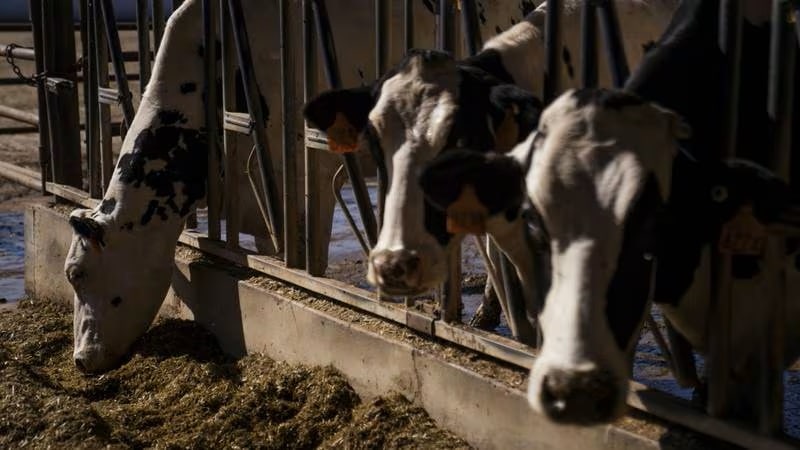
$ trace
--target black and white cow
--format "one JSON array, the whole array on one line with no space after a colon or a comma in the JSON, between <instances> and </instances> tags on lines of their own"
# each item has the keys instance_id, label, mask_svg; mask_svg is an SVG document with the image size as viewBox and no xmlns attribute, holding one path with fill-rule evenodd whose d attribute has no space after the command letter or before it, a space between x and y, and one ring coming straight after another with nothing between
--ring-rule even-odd
<instances>
[{"instance_id":1,"label":"black and white cow","mask_svg":"<svg viewBox=\"0 0 800 450\"><path fill-rule=\"evenodd\" d=\"M367 279L387 294L410 295L431 289L444 281L447 273L447 255L461 240L447 229L444 216L425 202L420 188L413 180L425 164L446 149L466 148L481 151L505 152L524 138L536 123L538 106L527 102L531 95L511 86L515 85L540 96L544 56L543 34L545 7L543 3L521 22L489 40L478 55L458 61L446 54L432 51L412 51L401 64L370 88L345 89L326 92L311 100L306 106L305 115L311 126L327 131L331 148L352 151L363 149L370 141L380 147L387 165L389 182L383 226L377 243L370 256ZM639 61L646 48L661 35L674 8L675 1L626 0L617 3L627 52L633 65ZM529 254L517 245L525 233L523 222L498 220L489 222L494 239L513 262L520 273L528 273L533 264ZM580 25L579 1L566 2L562 28L565 41L563 52L566 60L560 83L564 88L577 85L571 55L577 55ZM610 85L606 70L601 70L601 84ZM523 276L523 291L530 292L531 286L524 285L528 277Z\"/></svg>"},{"instance_id":2,"label":"black and white cow","mask_svg":"<svg viewBox=\"0 0 800 450\"><path fill-rule=\"evenodd\" d=\"M557 422L586 423L611 420L623 408L632 351L650 298L662 305L665 315L697 350L705 351L710 308L708 292L695 295L689 288L704 285L693 280L708 276L697 270L704 250L719 241L723 225L748 204L759 221L769 225L795 197L786 185L760 166L742 160L715 162L722 123L718 116L722 98L722 61L716 42L718 1L685 0L664 37L648 55L627 86L642 95L620 91L576 91L566 93L544 111L537 131L505 157L463 152L442 155L427 168L420 180L431 202L445 210L468 184L488 210L503 212L519 209L518 192L527 192L531 214L550 248L551 269L545 266L538 273L537 281L549 287L540 321L544 337L542 352L534 365L529 383L529 400L532 406ZM753 300L766 281L759 276L761 261L758 256L735 256L734 261L735 291L748 295L736 298L734 308L741 312L733 321L733 379L744 382L751 378L760 327L767 310ZM739 139L744 154L762 158L769 136L764 120L766 89L750 82L766 81L767 65L747 66L768 52L768 26L755 26L752 14L745 27L742 124ZM800 352L800 306L797 301L787 301L786 362L792 362ZM798 284L793 255L787 257L790 299ZM674 113L643 98L672 106L688 119L686 124ZM444 176L454 181L447 190L430 181ZM491 193L498 191L518 193L501 197ZM751 4L745 11L757 14L758 8ZM795 136L794 151L800 150ZM678 139L685 149L679 152Z\"/></svg>"}]
</instances>

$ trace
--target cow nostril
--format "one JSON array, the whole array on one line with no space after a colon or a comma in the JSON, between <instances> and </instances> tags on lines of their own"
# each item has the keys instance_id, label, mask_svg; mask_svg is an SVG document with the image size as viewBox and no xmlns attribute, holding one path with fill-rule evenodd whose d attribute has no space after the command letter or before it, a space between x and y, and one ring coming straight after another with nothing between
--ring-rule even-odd
<instances>
[{"instance_id":1,"label":"cow nostril","mask_svg":"<svg viewBox=\"0 0 800 450\"><path fill-rule=\"evenodd\" d=\"M609 373L597 370L582 372L571 372L555 370L543 377L540 392L540 401L546 412L553 420L564 423L589 424L603 422L612 419L617 408L618 392L614 377Z\"/></svg>"},{"instance_id":2,"label":"cow nostril","mask_svg":"<svg viewBox=\"0 0 800 450\"><path fill-rule=\"evenodd\" d=\"M541 394L542 396L542 403L556 412L563 412L566 408L567 398L569 395L569 384L565 375L559 372L545 375L542 384Z\"/></svg>"}]
</instances>

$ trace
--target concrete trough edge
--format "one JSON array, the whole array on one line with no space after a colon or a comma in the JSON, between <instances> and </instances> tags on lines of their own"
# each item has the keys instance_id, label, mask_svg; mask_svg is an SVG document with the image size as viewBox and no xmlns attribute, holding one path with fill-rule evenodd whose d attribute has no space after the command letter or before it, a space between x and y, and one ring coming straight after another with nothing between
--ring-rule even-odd
<instances>
[{"instance_id":1,"label":"concrete trough edge","mask_svg":"<svg viewBox=\"0 0 800 450\"><path fill-rule=\"evenodd\" d=\"M309 365L331 365L341 371L361 396L368 398L396 391L422 406L439 425L450 430L477 448L498 449L532 448L577 449L603 448L608 449L669 448L673 430L683 437L707 439L678 427L677 431L660 423L633 419L650 428L646 436L615 425L581 428L554 425L535 413L528 407L524 392L401 341L372 331L240 279L229 266L205 262L200 264L176 254L173 285L161 310L162 315L196 320L214 333L225 350L235 355L257 352L278 360ZM41 205L33 205L25 211L25 267L26 291L34 297L71 303L73 293L63 274L63 262L69 247L71 232L65 214Z\"/></svg>"}]
</instances>

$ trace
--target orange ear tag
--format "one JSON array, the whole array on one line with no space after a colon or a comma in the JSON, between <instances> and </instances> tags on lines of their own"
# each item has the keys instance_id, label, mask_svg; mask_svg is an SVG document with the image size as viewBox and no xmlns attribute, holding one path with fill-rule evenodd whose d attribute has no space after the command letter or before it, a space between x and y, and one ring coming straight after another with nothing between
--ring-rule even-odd
<instances>
[{"instance_id":1,"label":"orange ear tag","mask_svg":"<svg viewBox=\"0 0 800 450\"><path fill-rule=\"evenodd\" d=\"M718 245L720 252L735 255L749 255L758 256L762 254L766 243L767 235L766 229L762 223L757 220L753 213L752 206L748 205L742 207L734 217L723 225Z\"/></svg>"},{"instance_id":2,"label":"orange ear tag","mask_svg":"<svg viewBox=\"0 0 800 450\"><path fill-rule=\"evenodd\" d=\"M449 233L458 234L462 233L469 234L485 234L486 230L486 221L488 217L488 208L482 204L478 198L472 185L467 184L463 188L461 193L457 200L450 205L446 211L446 228Z\"/></svg>"},{"instance_id":3,"label":"orange ear tag","mask_svg":"<svg viewBox=\"0 0 800 450\"><path fill-rule=\"evenodd\" d=\"M359 133L342 113L337 113L334 123L326 130L328 145L330 151L341 154L355 152L358 146Z\"/></svg>"}]
</instances>

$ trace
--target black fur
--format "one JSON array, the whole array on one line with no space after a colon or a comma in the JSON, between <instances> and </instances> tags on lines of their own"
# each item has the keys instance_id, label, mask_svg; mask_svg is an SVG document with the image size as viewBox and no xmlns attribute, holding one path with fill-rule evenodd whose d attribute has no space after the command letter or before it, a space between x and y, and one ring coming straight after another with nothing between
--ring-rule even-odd
<instances>
[{"instance_id":1,"label":"black fur","mask_svg":"<svg viewBox=\"0 0 800 450\"><path fill-rule=\"evenodd\" d=\"M112 197L112 198L105 199L102 201L99 209L101 213L107 214L111 214L114 210L117 204L117 203L116 199Z\"/></svg>"},{"instance_id":2,"label":"black fur","mask_svg":"<svg viewBox=\"0 0 800 450\"><path fill-rule=\"evenodd\" d=\"M117 307L122 303L122 298L118 296L116 297L114 297L111 301L112 306L116 308Z\"/></svg>"},{"instance_id":3,"label":"black fur","mask_svg":"<svg viewBox=\"0 0 800 450\"><path fill-rule=\"evenodd\" d=\"M192 93L197 91L197 84L194 82L185 82L180 85L180 92L183 94L187 94Z\"/></svg>"}]
</instances>

